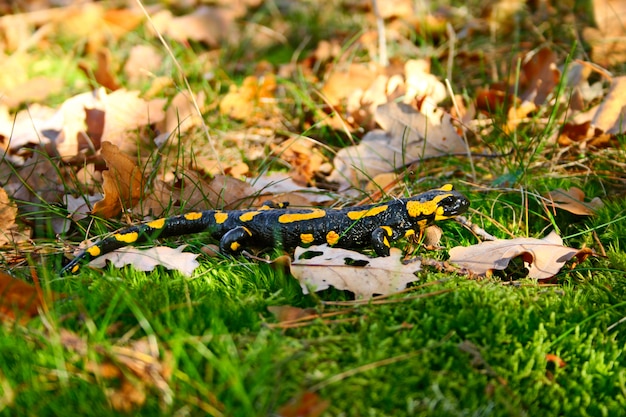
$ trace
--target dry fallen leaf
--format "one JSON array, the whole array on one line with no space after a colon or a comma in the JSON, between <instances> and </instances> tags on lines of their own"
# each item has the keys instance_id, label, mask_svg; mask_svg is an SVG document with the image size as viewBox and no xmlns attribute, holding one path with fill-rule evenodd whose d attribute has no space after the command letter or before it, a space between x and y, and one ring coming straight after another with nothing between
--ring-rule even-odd
<instances>
[{"instance_id":1,"label":"dry fallen leaf","mask_svg":"<svg viewBox=\"0 0 626 417\"><path fill-rule=\"evenodd\" d=\"M183 133L187 132L192 128L202 125L202 116L197 112L192 100L189 96L187 91L181 91L173 98L165 113L163 132L169 136L179 138ZM196 95L195 99L196 103L205 103L205 96L202 91Z\"/></svg>"},{"instance_id":2,"label":"dry fallen leaf","mask_svg":"<svg viewBox=\"0 0 626 417\"><path fill-rule=\"evenodd\" d=\"M324 161L324 157L317 147L315 142L302 137L295 137L287 140L278 145L270 145L273 155L287 162L291 168L290 175L295 182L299 184L304 185L312 183L315 173L319 171L320 167Z\"/></svg>"},{"instance_id":3,"label":"dry fallen leaf","mask_svg":"<svg viewBox=\"0 0 626 417\"><path fill-rule=\"evenodd\" d=\"M116 80L111 68L111 54L109 49L103 47L97 51L96 56L97 60L95 69L92 69L88 63L84 62L79 62L79 67L92 82L92 88L96 89L100 86L104 87L112 91L114 91L120 88L119 84Z\"/></svg>"},{"instance_id":4,"label":"dry fallen leaf","mask_svg":"<svg viewBox=\"0 0 626 417\"><path fill-rule=\"evenodd\" d=\"M604 99L599 106L592 120L592 126L601 130L607 133L616 134L626 132L626 125L623 120L626 120L626 75L612 78L610 89Z\"/></svg>"},{"instance_id":5,"label":"dry fallen leaf","mask_svg":"<svg viewBox=\"0 0 626 417\"><path fill-rule=\"evenodd\" d=\"M289 203L289 207L309 207L313 205L323 205L333 199L327 190L314 187L305 187L296 183L289 174L280 172L276 172L260 176L247 180L254 187L254 194L258 194L262 202L270 198L277 203Z\"/></svg>"},{"instance_id":6,"label":"dry fallen leaf","mask_svg":"<svg viewBox=\"0 0 626 417\"><path fill-rule=\"evenodd\" d=\"M293 398L287 403L278 408L277 415L281 417L318 417L322 415L330 405L330 400L323 400L317 393L306 391L306 392L299 394Z\"/></svg>"},{"instance_id":7,"label":"dry fallen leaf","mask_svg":"<svg viewBox=\"0 0 626 417\"><path fill-rule=\"evenodd\" d=\"M419 279L414 273L420 270L421 262L402 264L402 251L396 248L391 248L391 252L389 257L370 258L361 253L339 248L332 248L326 245L321 245L305 248L297 247L294 254L295 259L291 265L291 274L298 279L305 294L308 294L310 287L315 291L322 291L332 286L340 290L347 290L353 292L357 298L370 298L376 294L386 295L404 289L406 285Z\"/></svg>"},{"instance_id":8,"label":"dry fallen leaf","mask_svg":"<svg viewBox=\"0 0 626 417\"><path fill-rule=\"evenodd\" d=\"M196 258L200 255L186 252L182 252L186 245L182 245L177 248L158 246L143 250L128 246L95 258L88 265L97 268L104 268L108 260L117 268L121 268L127 265L132 265L136 270L147 272L151 271L157 266L162 266L171 270L177 270L182 274L189 277L199 265Z\"/></svg>"},{"instance_id":9,"label":"dry fallen leaf","mask_svg":"<svg viewBox=\"0 0 626 417\"><path fill-rule=\"evenodd\" d=\"M267 306L268 311L274 315L275 319L279 322L291 321L318 314L315 308L301 308L288 305L282 305L280 306Z\"/></svg>"},{"instance_id":10,"label":"dry fallen leaf","mask_svg":"<svg viewBox=\"0 0 626 417\"><path fill-rule=\"evenodd\" d=\"M129 157L124 154L114 145L108 142L103 142L101 152L103 157L107 163L109 170L102 173L104 180L103 186L104 190L104 199L95 203L92 214L106 218L110 218L120 213L123 207L128 208L133 208L142 197L144 192L144 180L141 171Z\"/></svg>"},{"instance_id":11,"label":"dry fallen leaf","mask_svg":"<svg viewBox=\"0 0 626 417\"><path fill-rule=\"evenodd\" d=\"M136 83L144 79L149 79L161 66L163 61L163 57L159 51L154 46L141 44L143 45L135 45L130 49L128 58L124 64L123 71L129 83Z\"/></svg>"},{"instance_id":12,"label":"dry fallen leaf","mask_svg":"<svg viewBox=\"0 0 626 417\"><path fill-rule=\"evenodd\" d=\"M330 106L337 106L347 99L357 90L365 91L373 84L379 74L380 70L377 66L358 63L352 63L348 66L339 68L332 72L321 91L322 94Z\"/></svg>"},{"instance_id":13,"label":"dry fallen leaf","mask_svg":"<svg viewBox=\"0 0 626 417\"><path fill-rule=\"evenodd\" d=\"M8 319L12 321L19 318L21 322L26 322L38 315L38 308L40 301L35 287L12 277L0 271L0 320L5 321Z\"/></svg>"},{"instance_id":14,"label":"dry fallen leaf","mask_svg":"<svg viewBox=\"0 0 626 417\"><path fill-rule=\"evenodd\" d=\"M437 109L437 105L447 97L447 93L446 88L439 78L431 73L430 69L431 65L429 61L425 60L408 60L405 64L405 75L406 93L403 102L408 104L415 100L421 101L420 108L421 113L428 115L433 113Z\"/></svg>"},{"instance_id":15,"label":"dry fallen leaf","mask_svg":"<svg viewBox=\"0 0 626 417\"><path fill-rule=\"evenodd\" d=\"M9 176L0 179L0 182L4 183L4 189L13 201L19 202L19 209L22 214L41 212L41 202L44 201L50 204L62 201L63 189L61 185L63 181L59 174L57 167L53 164L53 160L40 152L31 154L29 158L24 161L23 165L16 169L14 167L9 170ZM7 165L0 163L0 167Z\"/></svg>"},{"instance_id":16,"label":"dry fallen leaf","mask_svg":"<svg viewBox=\"0 0 626 417\"><path fill-rule=\"evenodd\" d=\"M425 158L465 152L465 146L463 140L452 123L450 115L445 114L441 117L428 117L409 106L401 103L388 103L377 108L376 115L376 120L383 130L374 130L367 133L359 145L343 148L337 154L334 160L335 169L327 180L339 183L341 188L346 188L350 185L356 186L362 182L366 182L380 173L391 172L401 167L421 160Z\"/></svg>"},{"instance_id":17,"label":"dry fallen leaf","mask_svg":"<svg viewBox=\"0 0 626 417\"><path fill-rule=\"evenodd\" d=\"M183 188L181 192L180 202L185 204L185 210L198 210L219 208L222 209L233 209L250 207L255 199L255 190L250 184L230 176L222 175L216 175L211 180L206 180L192 171L185 173Z\"/></svg>"},{"instance_id":18,"label":"dry fallen leaf","mask_svg":"<svg viewBox=\"0 0 626 417\"><path fill-rule=\"evenodd\" d=\"M163 406L171 405L173 392L169 384L172 373L172 353L164 349L162 354L149 342L145 339L140 339L123 346L116 345L108 346L92 343L82 336L65 329L60 329L60 341L67 350L76 354L77 360L83 363L84 370L104 380L115 380L105 391L113 409L119 412L129 413L136 409L144 404L148 394L156 391ZM78 372L79 367L72 367L73 372ZM94 360L94 355L100 356Z\"/></svg>"},{"instance_id":19,"label":"dry fallen leaf","mask_svg":"<svg viewBox=\"0 0 626 417\"><path fill-rule=\"evenodd\" d=\"M560 188L549 192L546 196L548 200L546 204L553 207L559 208L578 215L594 215L598 209L603 208L603 202L597 197L593 199L589 202L585 202L585 193L580 189L576 187L571 187L566 191Z\"/></svg>"},{"instance_id":20,"label":"dry fallen leaf","mask_svg":"<svg viewBox=\"0 0 626 417\"><path fill-rule=\"evenodd\" d=\"M80 151L87 150L94 151L98 149L101 141L109 141L118 146L128 154L136 154L139 140L142 139L146 142L151 139L142 134L141 128L163 121L165 99L144 100L139 97L139 92L120 89L108 95L104 88L71 97L64 102L56 112L33 118L32 110L23 117L27 120L31 118L30 125L25 124L19 135L10 131L13 135L10 146L20 148L25 142L46 145L49 154L57 154L67 160L74 158ZM0 135L5 134L6 129L0 119ZM140 151L150 152L149 146L141 146ZM92 138L88 135L95 132L97 136Z\"/></svg>"},{"instance_id":21,"label":"dry fallen leaf","mask_svg":"<svg viewBox=\"0 0 626 417\"><path fill-rule=\"evenodd\" d=\"M222 99L219 106L220 114L239 120L246 120L247 123L254 123L254 119L273 115L276 111L274 95L277 86L275 77L272 73L268 73L261 77L249 76L245 78L241 86L231 85L228 93Z\"/></svg>"},{"instance_id":22,"label":"dry fallen leaf","mask_svg":"<svg viewBox=\"0 0 626 417\"><path fill-rule=\"evenodd\" d=\"M574 143L578 143L582 146L607 147L619 142L616 140L611 140L618 134L626 132L626 125L623 120L626 120L626 76L611 77L611 85L608 92L599 104L586 111L577 113L571 118L569 122L564 124L559 134L558 141L562 146L568 146Z\"/></svg>"},{"instance_id":23,"label":"dry fallen leaf","mask_svg":"<svg viewBox=\"0 0 626 417\"><path fill-rule=\"evenodd\" d=\"M59 93L63 90L64 84L62 78L55 78L41 76L31 78L15 86L8 90L0 87L0 103L12 108L17 107L23 103L35 103L44 101L48 96Z\"/></svg>"},{"instance_id":24,"label":"dry fallen leaf","mask_svg":"<svg viewBox=\"0 0 626 417\"><path fill-rule=\"evenodd\" d=\"M584 258L588 255L589 251L575 249L563 246L562 239L553 231L543 239L529 238L518 238L507 240L499 240L484 242L467 247L456 247L451 249L449 261L479 276L490 274L494 270L505 270L512 259L521 256L528 265L528 277L541 280L550 278L557 274L565 263L575 256Z\"/></svg>"},{"instance_id":25,"label":"dry fallen leaf","mask_svg":"<svg viewBox=\"0 0 626 417\"><path fill-rule=\"evenodd\" d=\"M33 104L27 109L20 111L16 114L9 114L8 110L4 106L0 106L0 158L6 158L7 161L19 166L23 165L25 160L29 158L32 153L32 148L37 146L44 145L44 146L50 142L50 136L46 131L54 128L49 121L55 116L55 110L49 107Z\"/></svg>"},{"instance_id":26,"label":"dry fallen leaf","mask_svg":"<svg viewBox=\"0 0 626 417\"><path fill-rule=\"evenodd\" d=\"M140 141L146 144L150 144L152 140L151 131L146 135L139 135L138 130L150 125L157 124L165 118L164 106L167 99L155 99L147 101L139 97L139 92L120 89L108 95L104 94L101 98L106 116L106 121L102 135L102 141L108 141L117 146L128 155L136 155ZM140 146L138 151L150 152L149 146Z\"/></svg>"},{"instance_id":27,"label":"dry fallen leaf","mask_svg":"<svg viewBox=\"0 0 626 417\"><path fill-rule=\"evenodd\" d=\"M622 0L592 0L593 14L597 28L587 27L583 30L583 37L591 46L591 56L593 61L605 67L622 63L626 61L626 1Z\"/></svg>"},{"instance_id":28,"label":"dry fallen leaf","mask_svg":"<svg viewBox=\"0 0 626 417\"><path fill-rule=\"evenodd\" d=\"M35 286L14 278L5 273L0 271L0 321L11 321L18 320L24 324L39 314L39 309L41 309L45 302L41 294ZM51 299L56 299L62 297L58 294L50 293Z\"/></svg>"},{"instance_id":29,"label":"dry fallen leaf","mask_svg":"<svg viewBox=\"0 0 626 417\"><path fill-rule=\"evenodd\" d=\"M523 65L519 75L520 79L512 81L512 85L519 81L519 88L521 92L519 96L523 101L531 102L538 106L541 106L559 83L561 73L557 66L557 56L552 49L545 47L534 53L530 54L526 57L527 61Z\"/></svg>"},{"instance_id":30,"label":"dry fallen leaf","mask_svg":"<svg viewBox=\"0 0 626 417\"><path fill-rule=\"evenodd\" d=\"M195 8L194 12L190 14L181 16L173 16L169 10L162 11L153 16L152 21L157 32L178 42L185 43L191 40L202 42L211 47L218 47L222 42L231 43L236 42L239 37L239 33L235 27L236 12L227 7L215 7L204 5Z\"/></svg>"},{"instance_id":31,"label":"dry fallen leaf","mask_svg":"<svg viewBox=\"0 0 626 417\"><path fill-rule=\"evenodd\" d=\"M18 211L17 206L9 198L5 190L0 187L0 246L13 241L13 230L15 225L15 221Z\"/></svg>"}]
</instances>

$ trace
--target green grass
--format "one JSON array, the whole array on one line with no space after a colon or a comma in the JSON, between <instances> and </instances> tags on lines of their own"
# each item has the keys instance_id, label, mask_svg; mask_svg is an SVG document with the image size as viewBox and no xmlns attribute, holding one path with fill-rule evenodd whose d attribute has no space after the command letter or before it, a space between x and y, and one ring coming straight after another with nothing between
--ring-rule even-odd
<instances>
[{"instance_id":1,"label":"green grass","mask_svg":"<svg viewBox=\"0 0 626 417\"><path fill-rule=\"evenodd\" d=\"M396 303L360 306L335 319L313 321L306 327L282 330L265 326L274 321L266 309L272 305L315 306L315 299L302 296L294 279L257 264L209 262L191 279L165 273L146 274L125 270L87 271L80 276L64 278L50 276L52 288L73 295L70 299L52 304L46 331L36 320L27 327L2 328L0 370L14 397L6 415L47 415L82 409L92 415L112 415L103 392L115 382L95 378L80 367L86 359L61 347L55 337L61 327L85 336L94 350L88 357L99 361L104 357L94 346L111 346L132 331L132 339L152 337L162 351L171 351L173 402L163 408L154 389L139 415L172 415L187 408L199 414L198 402L214 394L229 415L269 415L290 398L316 386L321 397L330 401L329 415L582 415L620 415L626 404L626 361L622 352L626 340L619 320L626 316L626 287L623 270L609 269L605 260L597 260L562 278L562 286L542 286L529 282L505 286L498 280L473 281L441 274L425 274L425 281L442 280L414 292L427 295L443 289L450 292ZM562 369L546 359L546 354L557 355L566 363ZM626 264L624 255L612 254ZM68 368L66 378L56 375ZM325 312L340 308L327 306Z\"/></svg>"},{"instance_id":2,"label":"green grass","mask_svg":"<svg viewBox=\"0 0 626 417\"><path fill-rule=\"evenodd\" d=\"M334 290L304 296L296 279L264 263L200 256L201 265L190 278L163 269L143 274L130 268L95 270L84 268L76 276L60 276L62 245L42 239L54 237L47 219L66 215L60 207L37 199L37 213L21 213L21 219L38 227L37 249L56 247L53 255L32 254L30 261L10 270L16 277L31 280L29 267L34 265L44 290L64 293L65 299L47 302L47 310L28 324L3 323L0 327L0 415L17 415L121 415L112 404L124 378L139 387L147 398L127 414L153 416L192 415L275 416L282 405L310 390L329 402L327 416L626 416L626 276L626 217L622 168L626 158L623 135L612 149L568 154L555 166L547 158L557 152L549 134L561 123L546 105L512 133L505 131L506 112L495 112L493 127L471 138L474 153L494 155L474 158L477 180L473 181L469 160L458 156L427 161L404 172L405 188L392 195L408 194L451 182L473 202L469 220L501 239L513 236L543 237L555 228L571 247L591 247L607 255L593 257L571 270L567 267L548 285L529 280L507 281L513 274L475 280L462 275L438 273L425 266L414 291L393 297L386 303L340 307L332 302L350 300L352 295ZM213 67L208 64L201 44L171 46L193 90L206 92L208 105L218 101L231 83L255 72L255 64L266 58L275 66L312 51L320 39L338 38L351 47L363 29L356 12L321 13L314 2L303 2L279 11L269 3L248 15L250 21L273 28L275 22L288 25L284 44L256 50L252 38L222 50ZM322 125L324 105L314 92L322 85L299 74L278 80L286 132L307 135L326 145L323 152L342 148L353 139ZM480 51L476 66L455 60L453 90L472 99L477 88L492 82L489 50L503 47L506 53L496 69L501 79L516 71L515 51L523 50L524 25L516 25L512 33L498 34L496 45L488 37L474 36L456 50ZM71 89L46 104L56 105L88 84L74 66L84 52L63 38L28 71L38 75L63 76ZM589 198L599 196L606 205L596 216L582 217L562 212L546 213L540 197L553 188L581 187ZM144 342L160 351L158 362L166 368L165 386L144 385L116 355L120 348L133 348ZM267 308L273 306L313 308L320 313L342 313L305 322L301 327L281 328ZM443 223L443 250L432 252L419 248L414 254L445 260L449 247L477 243L475 236L458 224ZM564 28L552 21L540 29L563 44L555 48L564 63L568 54L577 59L581 47ZM190 160L195 153L181 143L169 154L154 151L150 167ZM112 47L113 57L120 62L133 44L156 42L139 29ZM75 243L88 229L97 234L110 229L110 222L88 219L63 238ZM211 110L204 117L213 131L239 130L242 126ZM414 32L415 55L432 50L434 40ZM254 172L279 167L269 158L248 162ZM198 151L208 153L205 136L196 131L188 133ZM174 82L160 93L168 99L184 87L177 72ZM126 373L123 378L100 374L111 361ZM444 77L447 62L444 56L433 58L433 71ZM202 237L186 238L190 251L200 252ZM67 341L67 331L82 339L83 351ZM365 50L356 48L347 52L351 59L365 59ZM305 45L300 43L307 33L315 34ZM167 68L175 68L163 50ZM209 66L214 78L204 77ZM80 188L67 182L68 191ZM531 41L541 33L528 33ZM550 357L562 360L562 367Z\"/></svg>"}]
</instances>

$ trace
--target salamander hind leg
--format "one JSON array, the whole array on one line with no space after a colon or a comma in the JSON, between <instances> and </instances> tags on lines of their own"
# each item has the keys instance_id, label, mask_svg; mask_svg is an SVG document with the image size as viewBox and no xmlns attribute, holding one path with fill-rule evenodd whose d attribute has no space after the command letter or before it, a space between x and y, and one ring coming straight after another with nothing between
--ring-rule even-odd
<instances>
[{"instance_id":1,"label":"salamander hind leg","mask_svg":"<svg viewBox=\"0 0 626 417\"><path fill-rule=\"evenodd\" d=\"M250 230L243 226L238 226L224 234L220 240L219 246L220 248L220 252L224 254L235 254L241 252L244 248L250 244L252 238L252 234Z\"/></svg>"}]
</instances>

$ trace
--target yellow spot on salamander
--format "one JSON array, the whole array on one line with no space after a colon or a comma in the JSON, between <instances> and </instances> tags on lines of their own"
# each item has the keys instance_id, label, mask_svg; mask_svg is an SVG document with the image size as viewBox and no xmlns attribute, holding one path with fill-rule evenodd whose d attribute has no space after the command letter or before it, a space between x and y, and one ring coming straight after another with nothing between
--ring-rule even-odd
<instances>
[{"instance_id":1,"label":"yellow spot on salamander","mask_svg":"<svg viewBox=\"0 0 626 417\"><path fill-rule=\"evenodd\" d=\"M200 219L202 217L202 213L200 212L191 212L186 214L185 213L184 218L187 220L192 221Z\"/></svg>"},{"instance_id":2,"label":"yellow spot on salamander","mask_svg":"<svg viewBox=\"0 0 626 417\"><path fill-rule=\"evenodd\" d=\"M252 232L246 227L243 227L244 231L250 236L252 236Z\"/></svg>"},{"instance_id":3,"label":"yellow spot on salamander","mask_svg":"<svg viewBox=\"0 0 626 417\"><path fill-rule=\"evenodd\" d=\"M435 219L436 221L445 220L449 218L449 216L445 216L444 213L445 212L444 207L438 207L436 211Z\"/></svg>"},{"instance_id":4,"label":"yellow spot on salamander","mask_svg":"<svg viewBox=\"0 0 626 417\"><path fill-rule=\"evenodd\" d=\"M443 220L447 218L443 214L444 209L438 205L440 201L446 198L452 196L449 194L443 194L437 196L431 200L426 202L412 201L408 201L406 204L407 211L409 216L413 218L418 218L424 216L438 215L440 216L434 220Z\"/></svg>"},{"instance_id":5,"label":"yellow spot on salamander","mask_svg":"<svg viewBox=\"0 0 626 417\"><path fill-rule=\"evenodd\" d=\"M348 217L352 220L358 220L364 217L375 216L388 209L388 205L380 205L382 206L371 207L373 208L362 210L353 210L346 213Z\"/></svg>"},{"instance_id":6,"label":"yellow spot on salamander","mask_svg":"<svg viewBox=\"0 0 626 417\"><path fill-rule=\"evenodd\" d=\"M230 245L230 250L234 252L235 252L240 248L240 244L237 242L232 242Z\"/></svg>"},{"instance_id":7,"label":"yellow spot on salamander","mask_svg":"<svg viewBox=\"0 0 626 417\"><path fill-rule=\"evenodd\" d=\"M228 213L220 212L215 212L214 215L215 221L217 224L221 224L225 222L226 221L228 217Z\"/></svg>"},{"instance_id":8,"label":"yellow spot on salamander","mask_svg":"<svg viewBox=\"0 0 626 417\"><path fill-rule=\"evenodd\" d=\"M391 227L387 226L381 226L381 227L387 234L387 236L391 237L393 235L393 231Z\"/></svg>"},{"instance_id":9,"label":"yellow spot on salamander","mask_svg":"<svg viewBox=\"0 0 626 417\"><path fill-rule=\"evenodd\" d=\"M147 226L154 229L160 229L164 227L166 219L165 218L161 218L147 223Z\"/></svg>"},{"instance_id":10,"label":"yellow spot on salamander","mask_svg":"<svg viewBox=\"0 0 626 417\"><path fill-rule=\"evenodd\" d=\"M93 257L96 257L100 255L101 251L100 247L96 245L94 246L92 246L86 249L86 252Z\"/></svg>"},{"instance_id":11,"label":"yellow spot on salamander","mask_svg":"<svg viewBox=\"0 0 626 417\"><path fill-rule=\"evenodd\" d=\"M260 211L249 211L244 213L239 217L240 221L244 222L251 221L254 217L260 213Z\"/></svg>"},{"instance_id":12,"label":"yellow spot on salamander","mask_svg":"<svg viewBox=\"0 0 626 417\"><path fill-rule=\"evenodd\" d=\"M386 236L383 240L383 244L387 247L390 247L390 244Z\"/></svg>"},{"instance_id":13,"label":"yellow spot on salamander","mask_svg":"<svg viewBox=\"0 0 626 417\"><path fill-rule=\"evenodd\" d=\"M327 233L326 238L327 243L332 246L333 245L337 244L341 236L334 231L331 231Z\"/></svg>"},{"instance_id":14,"label":"yellow spot on salamander","mask_svg":"<svg viewBox=\"0 0 626 417\"><path fill-rule=\"evenodd\" d=\"M453 189L453 185L451 184L446 184L441 187L440 186L440 190L445 191L452 191Z\"/></svg>"},{"instance_id":15,"label":"yellow spot on salamander","mask_svg":"<svg viewBox=\"0 0 626 417\"><path fill-rule=\"evenodd\" d=\"M308 234L304 233L300 235L301 242L304 244L309 244L313 242L314 241L314 237L313 234Z\"/></svg>"},{"instance_id":16,"label":"yellow spot on salamander","mask_svg":"<svg viewBox=\"0 0 626 417\"><path fill-rule=\"evenodd\" d=\"M71 269L73 270L70 272L75 273L79 270L80 266L81 265L76 265Z\"/></svg>"},{"instance_id":17,"label":"yellow spot on salamander","mask_svg":"<svg viewBox=\"0 0 626 417\"><path fill-rule=\"evenodd\" d=\"M316 219L324 217L327 213L323 210L319 209L313 209L307 212L302 212L288 213L281 215L278 219L279 223L291 223L301 221Z\"/></svg>"},{"instance_id":18,"label":"yellow spot on salamander","mask_svg":"<svg viewBox=\"0 0 626 417\"><path fill-rule=\"evenodd\" d=\"M406 231L404 237L407 237L415 235L415 231L414 229L410 229Z\"/></svg>"},{"instance_id":19,"label":"yellow spot on salamander","mask_svg":"<svg viewBox=\"0 0 626 417\"><path fill-rule=\"evenodd\" d=\"M129 233L118 233L113 235L114 238L118 241L126 243L131 243L135 242L138 238L138 233L136 232L131 232Z\"/></svg>"}]
</instances>

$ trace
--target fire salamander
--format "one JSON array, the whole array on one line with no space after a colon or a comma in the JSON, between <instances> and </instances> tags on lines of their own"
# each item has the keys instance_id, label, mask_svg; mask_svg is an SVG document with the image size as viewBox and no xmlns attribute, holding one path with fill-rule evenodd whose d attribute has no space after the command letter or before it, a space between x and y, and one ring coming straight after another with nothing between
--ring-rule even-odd
<instances>
[{"instance_id":1,"label":"fire salamander","mask_svg":"<svg viewBox=\"0 0 626 417\"><path fill-rule=\"evenodd\" d=\"M388 202L340 209L294 209L268 204L256 209L224 211L212 210L193 212L169 218L163 218L127 228L99 241L79 254L63 268L63 272L77 272L80 262L99 256L130 244L144 242L150 239L204 232L209 232L219 243L220 251L225 254L236 254L246 247L278 247L291 248L323 243L344 248L372 247L379 256L388 256L390 252L390 243L400 238L418 233L436 221L445 220L466 212L470 204L468 199L448 185L409 198L395 199Z\"/></svg>"}]
</instances>

